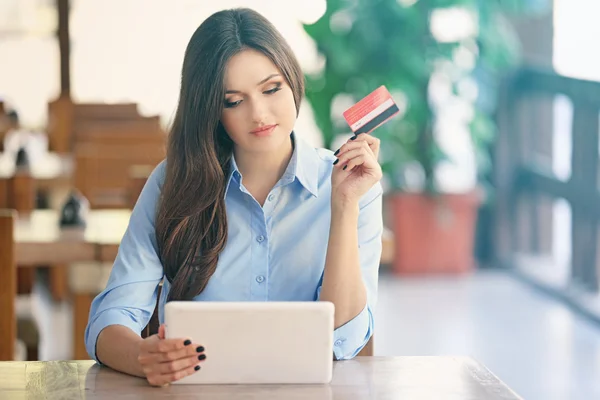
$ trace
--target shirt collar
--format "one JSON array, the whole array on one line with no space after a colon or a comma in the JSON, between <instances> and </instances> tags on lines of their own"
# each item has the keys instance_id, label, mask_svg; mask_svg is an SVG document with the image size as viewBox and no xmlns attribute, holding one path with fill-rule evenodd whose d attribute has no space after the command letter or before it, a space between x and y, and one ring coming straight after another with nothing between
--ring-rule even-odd
<instances>
[{"instance_id":1,"label":"shirt collar","mask_svg":"<svg viewBox=\"0 0 600 400\"><path fill-rule=\"evenodd\" d=\"M293 153L282 179L290 181L297 179L303 187L311 193L314 197L318 197L319 172L320 158L315 149L298 136L292 131L290 136L294 144L294 148ZM231 156L230 169L225 191L225 197L233 179L239 185L241 181L241 175L235 161L235 157Z\"/></svg>"},{"instance_id":2,"label":"shirt collar","mask_svg":"<svg viewBox=\"0 0 600 400\"><path fill-rule=\"evenodd\" d=\"M319 166L321 165L322 161L318 155L316 149L292 132L292 136L295 144L293 160L294 160L294 172L295 176L305 189L309 191L314 197L318 197L319 175Z\"/></svg>"}]
</instances>

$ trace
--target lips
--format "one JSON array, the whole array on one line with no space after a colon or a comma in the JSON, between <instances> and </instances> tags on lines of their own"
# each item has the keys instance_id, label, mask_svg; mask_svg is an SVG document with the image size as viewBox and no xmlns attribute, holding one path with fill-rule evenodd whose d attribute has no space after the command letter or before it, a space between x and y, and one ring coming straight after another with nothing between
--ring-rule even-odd
<instances>
[{"instance_id":1,"label":"lips","mask_svg":"<svg viewBox=\"0 0 600 400\"><path fill-rule=\"evenodd\" d=\"M249 133L257 134L272 130L276 125L266 125L261 127L260 127L253 130Z\"/></svg>"},{"instance_id":2,"label":"lips","mask_svg":"<svg viewBox=\"0 0 600 400\"><path fill-rule=\"evenodd\" d=\"M253 130L250 133L256 136L262 137L265 136L269 136L275 128L278 125L267 125L260 127Z\"/></svg>"}]
</instances>

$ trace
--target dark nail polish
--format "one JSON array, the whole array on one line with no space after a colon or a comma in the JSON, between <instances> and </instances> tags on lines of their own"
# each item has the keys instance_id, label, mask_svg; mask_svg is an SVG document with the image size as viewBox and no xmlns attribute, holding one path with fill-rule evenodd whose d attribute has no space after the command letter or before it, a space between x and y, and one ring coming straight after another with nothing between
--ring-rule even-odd
<instances>
[{"instance_id":1,"label":"dark nail polish","mask_svg":"<svg viewBox=\"0 0 600 400\"><path fill-rule=\"evenodd\" d=\"M199 353L204 351L206 349L202 346L198 346L196 349L197 352Z\"/></svg>"},{"instance_id":2,"label":"dark nail polish","mask_svg":"<svg viewBox=\"0 0 600 400\"><path fill-rule=\"evenodd\" d=\"M337 156L339 154L340 150L339 148L334 154L334 156Z\"/></svg>"},{"instance_id":3,"label":"dark nail polish","mask_svg":"<svg viewBox=\"0 0 600 400\"><path fill-rule=\"evenodd\" d=\"M189 340L185 340L184 343L185 346L187 346L191 344L191 341Z\"/></svg>"},{"instance_id":4,"label":"dark nail polish","mask_svg":"<svg viewBox=\"0 0 600 400\"><path fill-rule=\"evenodd\" d=\"M205 354L201 354L198 356L198 360L202 360L206 359L206 355Z\"/></svg>"},{"instance_id":5,"label":"dark nail polish","mask_svg":"<svg viewBox=\"0 0 600 400\"><path fill-rule=\"evenodd\" d=\"M353 136L350 140L354 140L358 137L357 136L358 135Z\"/></svg>"},{"instance_id":6,"label":"dark nail polish","mask_svg":"<svg viewBox=\"0 0 600 400\"><path fill-rule=\"evenodd\" d=\"M195 368L195 372L196 371L200 370L201 367L198 365L196 366L195 366L194 370Z\"/></svg>"},{"instance_id":7,"label":"dark nail polish","mask_svg":"<svg viewBox=\"0 0 600 400\"><path fill-rule=\"evenodd\" d=\"M339 159L338 159L332 163L334 164L332 165L336 165L339 161Z\"/></svg>"},{"instance_id":8,"label":"dark nail polish","mask_svg":"<svg viewBox=\"0 0 600 400\"><path fill-rule=\"evenodd\" d=\"M343 168L343 170L346 170L347 169L347 165L346 164Z\"/></svg>"}]
</instances>

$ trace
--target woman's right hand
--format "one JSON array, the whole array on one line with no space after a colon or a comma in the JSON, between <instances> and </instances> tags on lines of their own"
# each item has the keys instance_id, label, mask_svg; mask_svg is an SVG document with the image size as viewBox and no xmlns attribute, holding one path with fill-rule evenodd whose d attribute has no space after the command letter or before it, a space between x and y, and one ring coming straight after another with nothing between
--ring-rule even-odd
<instances>
[{"instance_id":1,"label":"woman's right hand","mask_svg":"<svg viewBox=\"0 0 600 400\"><path fill-rule=\"evenodd\" d=\"M138 360L149 384L153 386L163 386L183 378L196 372L200 369L200 363L207 358L204 352L204 347L198 344L194 344L188 339L165 339L165 329L163 324L159 328L158 334L152 335L143 340L140 346L140 351L138 356Z\"/></svg>"}]
</instances>

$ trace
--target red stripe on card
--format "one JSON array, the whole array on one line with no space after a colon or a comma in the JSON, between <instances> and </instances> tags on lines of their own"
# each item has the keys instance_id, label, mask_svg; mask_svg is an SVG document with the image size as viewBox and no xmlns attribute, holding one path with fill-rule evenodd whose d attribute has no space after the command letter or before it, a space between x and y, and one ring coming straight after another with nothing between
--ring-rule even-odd
<instances>
[{"instance_id":1,"label":"red stripe on card","mask_svg":"<svg viewBox=\"0 0 600 400\"><path fill-rule=\"evenodd\" d=\"M380 86L380 87L362 99L343 113L344 117L350 126L354 125L358 121L387 100L392 99L391 95L385 86Z\"/></svg>"}]
</instances>

